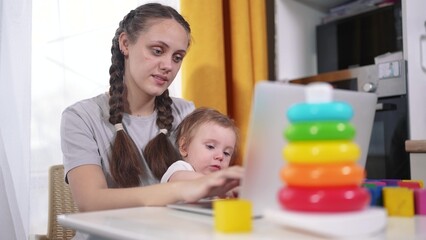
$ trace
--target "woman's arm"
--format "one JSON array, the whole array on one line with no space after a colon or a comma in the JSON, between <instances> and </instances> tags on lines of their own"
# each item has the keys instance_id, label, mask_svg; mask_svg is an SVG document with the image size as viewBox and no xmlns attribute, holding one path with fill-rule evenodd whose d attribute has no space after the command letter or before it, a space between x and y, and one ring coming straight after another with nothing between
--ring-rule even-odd
<instances>
[{"instance_id":1,"label":"woman's arm","mask_svg":"<svg viewBox=\"0 0 426 240\"><path fill-rule=\"evenodd\" d=\"M96 165L83 165L73 169L68 172L68 180L70 185L74 200L81 212L120 208L143 206L161 206L172 203L181 201L186 202L193 202L205 197L223 195L231 189L239 185L239 180L242 176L243 172L242 168L238 166L231 167L190 181L183 181L152 185L143 187L127 188L108 188L106 182L105 177L100 167Z\"/></svg>"}]
</instances>

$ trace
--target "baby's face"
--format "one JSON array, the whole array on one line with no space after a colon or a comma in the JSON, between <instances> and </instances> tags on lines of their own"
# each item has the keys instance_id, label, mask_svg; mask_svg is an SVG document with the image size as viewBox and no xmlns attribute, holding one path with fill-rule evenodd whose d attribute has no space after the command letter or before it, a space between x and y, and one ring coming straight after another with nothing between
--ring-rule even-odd
<instances>
[{"instance_id":1,"label":"baby's face","mask_svg":"<svg viewBox=\"0 0 426 240\"><path fill-rule=\"evenodd\" d=\"M193 166L196 172L207 174L228 167L230 163L234 150L236 142L236 135L232 128L225 128L215 123L211 122L200 126L186 149L186 154L182 154L187 156L183 159Z\"/></svg>"}]
</instances>

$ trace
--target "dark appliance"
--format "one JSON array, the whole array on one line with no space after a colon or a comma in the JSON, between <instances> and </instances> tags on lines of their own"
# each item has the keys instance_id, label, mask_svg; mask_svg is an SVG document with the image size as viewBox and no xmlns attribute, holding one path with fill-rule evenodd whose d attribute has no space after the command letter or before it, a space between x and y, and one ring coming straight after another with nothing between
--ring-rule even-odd
<instances>
[{"instance_id":1,"label":"dark appliance","mask_svg":"<svg viewBox=\"0 0 426 240\"><path fill-rule=\"evenodd\" d=\"M309 77L292 80L289 82L307 84L311 82L323 81L331 83L335 88L358 91L371 92L375 92L378 97L374 122L367 157L366 166L367 178L372 179L410 179L410 168L409 155L405 150L405 140L409 140L408 131L407 92L406 63L403 59L401 51L393 54L388 54L376 59L376 64L360 67L337 71L324 73Z\"/></svg>"},{"instance_id":2,"label":"dark appliance","mask_svg":"<svg viewBox=\"0 0 426 240\"><path fill-rule=\"evenodd\" d=\"M390 52L402 51L403 46L402 39L402 29L401 2L396 0L394 4L378 8L359 14L347 17L323 24L317 26L316 31L318 73L333 71L374 64L374 57Z\"/></svg>"}]
</instances>

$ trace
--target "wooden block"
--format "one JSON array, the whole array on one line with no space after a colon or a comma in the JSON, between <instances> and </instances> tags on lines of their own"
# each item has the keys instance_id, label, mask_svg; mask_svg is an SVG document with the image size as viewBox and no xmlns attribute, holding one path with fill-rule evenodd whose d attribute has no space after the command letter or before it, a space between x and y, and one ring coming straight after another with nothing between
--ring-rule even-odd
<instances>
[{"instance_id":1,"label":"wooden block","mask_svg":"<svg viewBox=\"0 0 426 240\"><path fill-rule=\"evenodd\" d=\"M383 204L387 211L389 216L398 216L413 217L415 213L414 208L414 194L412 189L397 187L384 187L383 190Z\"/></svg>"},{"instance_id":2,"label":"wooden block","mask_svg":"<svg viewBox=\"0 0 426 240\"><path fill-rule=\"evenodd\" d=\"M421 215L426 215L426 189L416 189L415 191L414 189L415 201L415 210L416 214Z\"/></svg>"},{"instance_id":3,"label":"wooden block","mask_svg":"<svg viewBox=\"0 0 426 240\"><path fill-rule=\"evenodd\" d=\"M398 181L398 186L400 187L404 187L412 189L417 189L421 188L421 186L419 182L400 181L399 183Z\"/></svg>"},{"instance_id":4,"label":"wooden block","mask_svg":"<svg viewBox=\"0 0 426 240\"><path fill-rule=\"evenodd\" d=\"M216 231L224 233L235 233L250 232L252 229L252 207L251 202L246 200L230 199L226 199L222 200L217 200L213 202L214 216L214 226Z\"/></svg>"},{"instance_id":5,"label":"wooden block","mask_svg":"<svg viewBox=\"0 0 426 240\"><path fill-rule=\"evenodd\" d=\"M420 188L424 188L424 184L423 180L419 179L420 180L414 179L410 180L402 180L402 182L417 182L420 186Z\"/></svg>"},{"instance_id":6,"label":"wooden block","mask_svg":"<svg viewBox=\"0 0 426 240\"><path fill-rule=\"evenodd\" d=\"M386 183L382 181L376 180L367 180L363 183L366 184L368 184L378 186L386 186Z\"/></svg>"},{"instance_id":7,"label":"wooden block","mask_svg":"<svg viewBox=\"0 0 426 240\"><path fill-rule=\"evenodd\" d=\"M379 180L386 183L386 186L398 186L398 183L402 180L396 179L381 179L383 180Z\"/></svg>"},{"instance_id":8,"label":"wooden block","mask_svg":"<svg viewBox=\"0 0 426 240\"><path fill-rule=\"evenodd\" d=\"M382 192L383 186L377 186L373 184L374 185L370 185L364 186L367 188L370 193L371 198L370 202L370 206L383 206L383 197Z\"/></svg>"}]
</instances>

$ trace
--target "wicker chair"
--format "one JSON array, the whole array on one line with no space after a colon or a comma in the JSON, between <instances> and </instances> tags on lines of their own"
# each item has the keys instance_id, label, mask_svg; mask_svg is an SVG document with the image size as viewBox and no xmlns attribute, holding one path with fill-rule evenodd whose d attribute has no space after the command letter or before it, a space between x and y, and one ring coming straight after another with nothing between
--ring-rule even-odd
<instances>
[{"instance_id":1,"label":"wicker chair","mask_svg":"<svg viewBox=\"0 0 426 240\"><path fill-rule=\"evenodd\" d=\"M64 178L64 169L63 165L55 165L50 167L49 172L49 204L48 227L48 231L46 236L38 236L38 239L42 240L47 239L62 239L60 240L71 239L75 235L75 231L72 229L66 228L60 225L57 220L57 215L64 214L79 212L72 198L71 192L69 186L65 183Z\"/></svg>"}]
</instances>

